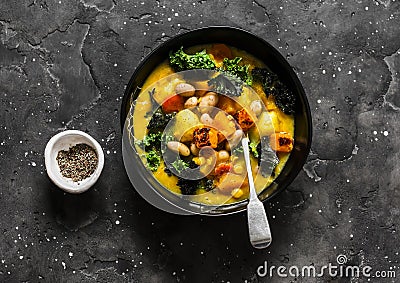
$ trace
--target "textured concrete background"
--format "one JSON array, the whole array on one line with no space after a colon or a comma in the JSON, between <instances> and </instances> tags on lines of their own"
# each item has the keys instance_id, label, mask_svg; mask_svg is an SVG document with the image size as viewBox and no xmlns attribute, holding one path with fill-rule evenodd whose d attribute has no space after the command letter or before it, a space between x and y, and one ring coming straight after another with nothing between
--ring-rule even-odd
<instances>
[{"instance_id":1,"label":"textured concrete background","mask_svg":"<svg viewBox=\"0 0 400 283\"><path fill-rule=\"evenodd\" d=\"M171 1L95 0L1 0L0 5L0 169L1 238L0 259L0 281L95 282L267 282L256 275L257 267L268 261L268 265L322 265L335 262L339 254L347 255L349 265L372 266L374 270L395 270L400 278L399 262L400 106L400 2L395 0L337 1L312 0L258 1L182 1L178 4ZM229 25L244 28L266 39L284 55L295 69L306 90L313 113L314 135L311 155L303 170L289 188L267 205L274 237L272 248L260 251L252 249L248 240L245 214L218 218L174 216L164 213L148 205L132 188L124 171L120 151L119 108L125 86L136 65L152 48L178 33L208 25ZM82 129L98 139L106 152L105 168L96 186L82 196L65 195L49 181L44 168L43 152L47 140L60 129ZM326 276L317 280L306 278L274 278L268 282L367 282L365 278L332 278ZM372 280L372 282L396 282L396 279Z\"/></svg>"}]
</instances>

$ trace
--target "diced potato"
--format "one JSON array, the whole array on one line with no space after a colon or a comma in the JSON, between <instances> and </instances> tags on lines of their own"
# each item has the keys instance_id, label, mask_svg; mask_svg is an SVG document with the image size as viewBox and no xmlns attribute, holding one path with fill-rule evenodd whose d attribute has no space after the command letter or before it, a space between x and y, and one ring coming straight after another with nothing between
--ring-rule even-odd
<instances>
[{"instance_id":1,"label":"diced potato","mask_svg":"<svg viewBox=\"0 0 400 283\"><path fill-rule=\"evenodd\" d=\"M214 118L213 125L222 135L226 137L230 137L236 130L236 128L234 120L232 116L227 116L223 111L219 111Z\"/></svg>"},{"instance_id":2,"label":"diced potato","mask_svg":"<svg viewBox=\"0 0 400 283\"><path fill-rule=\"evenodd\" d=\"M182 142L187 142L192 141L194 131L196 128L200 123L198 116L190 110L188 108L177 113L175 117L174 134L175 138L179 139Z\"/></svg>"},{"instance_id":3,"label":"diced potato","mask_svg":"<svg viewBox=\"0 0 400 283\"><path fill-rule=\"evenodd\" d=\"M155 84L154 100L159 104L161 105L166 100L171 97L175 95L175 88L177 84L185 82L181 79L176 77L172 77L168 83L165 82L166 79L161 80L160 83L161 85L158 83Z\"/></svg>"},{"instance_id":4,"label":"diced potato","mask_svg":"<svg viewBox=\"0 0 400 283\"><path fill-rule=\"evenodd\" d=\"M280 130L280 125L279 121L278 116L275 111L264 111L260 116L257 125L260 136L268 136Z\"/></svg>"}]
</instances>

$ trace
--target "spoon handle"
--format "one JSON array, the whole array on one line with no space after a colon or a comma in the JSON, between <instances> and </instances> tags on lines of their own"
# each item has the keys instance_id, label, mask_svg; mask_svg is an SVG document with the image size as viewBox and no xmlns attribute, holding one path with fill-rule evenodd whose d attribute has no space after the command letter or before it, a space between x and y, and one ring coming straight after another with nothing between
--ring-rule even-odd
<instances>
[{"instance_id":1,"label":"spoon handle","mask_svg":"<svg viewBox=\"0 0 400 283\"><path fill-rule=\"evenodd\" d=\"M259 200L255 189L250 160L248 144L249 141L247 137L242 139L242 143L246 166L249 184L250 191L249 202L247 206L248 224L250 241L253 247L260 249L268 247L272 243L272 238L269 224L263 203Z\"/></svg>"}]
</instances>

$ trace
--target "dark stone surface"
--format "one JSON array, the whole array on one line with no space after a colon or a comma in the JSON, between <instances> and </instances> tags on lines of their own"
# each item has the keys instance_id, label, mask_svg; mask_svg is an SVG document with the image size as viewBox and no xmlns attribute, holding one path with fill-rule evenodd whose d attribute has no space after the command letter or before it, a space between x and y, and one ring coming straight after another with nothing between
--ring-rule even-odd
<instances>
[{"instance_id":1,"label":"dark stone surface","mask_svg":"<svg viewBox=\"0 0 400 283\"><path fill-rule=\"evenodd\" d=\"M346 254L351 265L372 266L374 270L395 270L399 278L400 130L399 118L400 110L400 2L395 0L341 1L261 1L182 1L178 4L163 0L154 1L86 0L74 1L58 0L9 0L0 2L0 143L1 219L0 282L95 282L267 282L366 282L367 278L278 278L260 278L255 270L266 261L271 265L297 266L335 264L338 254ZM138 62L155 46L180 32L207 25L230 25L244 28L266 39L284 55L295 69L306 90L312 110L314 126L312 153L302 172L286 191L266 205L272 226L274 241L269 250L252 250L248 240L245 214L216 218L177 216L164 213L146 203L132 188L125 173L121 157L119 122L120 101L129 78ZM97 184L88 192L78 196L64 194L49 181L44 168L43 150L48 139L60 129L75 129L86 131L100 141L106 153L105 169ZM398 279L371 279L371 282L397 282Z\"/></svg>"}]
</instances>

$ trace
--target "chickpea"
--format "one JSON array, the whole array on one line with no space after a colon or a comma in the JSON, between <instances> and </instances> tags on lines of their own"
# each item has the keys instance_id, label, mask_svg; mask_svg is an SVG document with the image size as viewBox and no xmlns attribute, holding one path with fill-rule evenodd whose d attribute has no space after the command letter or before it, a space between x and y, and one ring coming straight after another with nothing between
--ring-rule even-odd
<instances>
[{"instance_id":1,"label":"chickpea","mask_svg":"<svg viewBox=\"0 0 400 283\"><path fill-rule=\"evenodd\" d=\"M194 96L186 100L185 105L184 103L184 108L191 108L197 106L198 100L198 98Z\"/></svg>"},{"instance_id":2,"label":"chickpea","mask_svg":"<svg viewBox=\"0 0 400 283\"><path fill-rule=\"evenodd\" d=\"M190 97L194 95L195 93L195 88L191 84L185 83L178 83L175 88L175 92L180 95L186 97Z\"/></svg>"},{"instance_id":3,"label":"chickpea","mask_svg":"<svg viewBox=\"0 0 400 283\"><path fill-rule=\"evenodd\" d=\"M230 156L228 152L229 151L224 150L220 150L218 153L217 158L218 161L223 162L229 160Z\"/></svg>"},{"instance_id":4,"label":"chickpea","mask_svg":"<svg viewBox=\"0 0 400 283\"><path fill-rule=\"evenodd\" d=\"M231 195L235 198L241 198L239 197L243 196L244 193L242 189L238 188L235 188L237 189L233 189L231 192Z\"/></svg>"},{"instance_id":5,"label":"chickpea","mask_svg":"<svg viewBox=\"0 0 400 283\"><path fill-rule=\"evenodd\" d=\"M234 165L233 169L234 173L239 174L239 175L243 173L244 171L244 169L242 165L238 164L236 165Z\"/></svg>"},{"instance_id":6,"label":"chickpea","mask_svg":"<svg viewBox=\"0 0 400 283\"><path fill-rule=\"evenodd\" d=\"M180 154L180 155L184 156L188 156L190 155L190 151L188 147L184 144L176 141L171 141L167 143L167 146L170 150Z\"/></svg>"},{"instance_id":7,"label":"chickpea","mask_svg":"<svg viewBox=\"0 0 400 283\"><path fill-rule=\"evenodd\" d=\"M250 104L250 108L255 115L258 116L261 114L262 110L262 105L260 100L256 100L254 101Z\"/></svg>"},{"instance_id":8,"label":"chickpea","mask_svg":"<svg viewBox=\"0 0 400 283\"><path fill-rule=\"evenodd\" d=\"M199 148L197 148L197 147L193 142L190 146L191 153L196 156L200 155L199 154Z\"/></svg>"},{"instance_id":9,"label":"chickpea","mask_svg":"<svg viewBox=\"0 0 400 283\"><path fill-rule=\"evenodd\" d=\"M201 115L200 119L201 123L208 125L212 125L213 124L213 120L208 113L205 113Z\"/></svg>"}]
</instances>

